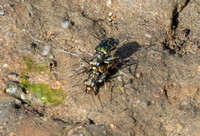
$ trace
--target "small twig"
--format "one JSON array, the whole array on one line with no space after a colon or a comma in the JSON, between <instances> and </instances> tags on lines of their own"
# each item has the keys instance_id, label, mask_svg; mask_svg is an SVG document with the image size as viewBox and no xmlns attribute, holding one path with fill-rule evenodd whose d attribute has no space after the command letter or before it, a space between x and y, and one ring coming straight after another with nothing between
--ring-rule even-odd
<instances>
[{"instance_id":1,"label":"small twig","mask_svg":"<svg viewBox=\"0 0 200 136\"><path fill-rule=\"evenodd\" d=\"M62 52L68 54L75 56L78 56L80 54L70 52L65 50L66 49L62 50L58 50L51 46L47 43L32 36L29 31L27 32L31 35L30 36L32 39L45 45L47 45L53 48L54 51Z\"/></svg>"},{"instance_id":2,"label":"small twig","mask_svg":"<svg viewBox=\"0 0 200 136\"><path fill-rule=\"evenodd\" d=\"M71 76L70 77L74 76L73 80L75 78L81 74L82 74L88 71L85 70L84 71L77 73L75 77L74 74Z\"/></svg>"},{"instance_id":3,"label":"small twig","mask_svg":"<svg viewBox=\"0 0 200 136\"><path fill-rule=\"evenodd\" d=\"M115 81L113 86L111 82L111 86L112 85L110 89L111 91L110 90L111 94L110 103L112 103L113 95L113 90L115 85Z\"/></svg>"},{"instance_id":4,"label":"small twig","mask_svg":"<svg viewBox=\"0 0 200 136\"><path fill-rule=\"evenodd\" d=\"M81 55L82 53L80 49L77 49L76 52Z\"/></svg>"},{"instance_id":5,"label":"small twig","mask_svg":"<svg viewBox=\"0 0 200 136\"><path fill-rule=\"evenodd\" d=\"M127 40L126 38L123 42L118 45L118 48L124 44Z\"/></svg>"},{"instance_id":6,"label":"small twig","mask_svg":"<svg viewBox=\"0 0 200 136\"><path fill-rule=\"evenodd\" d=\"M54 48L52 48L56 51L61 52L75 56L79 56L79 54L70 52L65 50L58 50Z\"/></svg>"},{"instance_id":7,"label":"small twig","mask_svg":"<svg viewBox=\"0 0 200 136\"><path fill-rule=\"evenodd\" d=\"M93 54L89 52L85 51L86 53L92 57L93 57Z\"/></svg>"},{"instance_id":8,"label":"small twig","mask_svg":"<svg viewBox=\"0 0 200 136\"><path fill-rule=\"evenodd\" d=\"M128 77L128 75L120 70L119 69L120 73L121 73L126 76Z\"/></svg>"},{"instance_id":9,"label":"small twig","mask_svg":"<svg viewBox=\"0 0 200 136\"><path fill-rule=\"evenodd\" d=\"M93 34L92 35L95 40L95 41L97 45L98 43L97 39L99 40L101 39L97 38L98 37ZM96 39L95 39L95 38L96 38Z\"/></svg>"},{"instance_id":10,"label":"small twig","mask_svg":"<svg viewBox=\"0 0 200 136\"><path fill-rule=\"evenodd\" d=\"M82 61L81 61L79 66L78 67L74 69L76 71L80 69L81 67L85 66L84 62Z\"/></svg>"},{"instance_id":11,"label":"small twig","mask_svg":"<svg viewBox=\"0 0 200 136\"><path fill-rule=\"evenodd\" d=\"M132 77L134 77L136 76L132 73L131 66L128 68L128 70Z\"/></svg>"},{"instance_id":12,"label":"small twig","mask_svg":"<svg viewBox=\"0 0 200 136\"><path fill-rule=\"evenodd\" d=\"M43 41L36 38L32 36L30 32L28 31L29 34L32 39L45 45L50 46L49 44Z\"/></svg>"},{"instance_id":13,"label":"small twig","mask_svg":"<svg viewBox=\"0 0 200 136\"><path fill-rule=\"evenodd\" d=\"M125 84L123 79L123 75L121 78L122 84L123 85L119 87L122 92L125 93L125 86L124 88Z\"/></svg>"}]
</instances>

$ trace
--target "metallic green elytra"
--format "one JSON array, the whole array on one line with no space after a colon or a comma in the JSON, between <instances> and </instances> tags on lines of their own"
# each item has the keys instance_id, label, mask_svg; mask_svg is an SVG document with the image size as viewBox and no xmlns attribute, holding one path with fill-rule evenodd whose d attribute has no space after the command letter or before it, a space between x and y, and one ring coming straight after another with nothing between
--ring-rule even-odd
<instances>
[{"instance_id":1,"label":"metallic green elytra","mask_svg":"<svg viewBox=\"0 0 200 136\"><path fill-rule=\"evenodd\" d=\"M109 38L109 39L102 42L96 47L94 51L97 52L101 52L105 54L107 54L113 50L113 49L117 48L118 43L115 39L111 38Z\"/></svg>"},{"instance_id":2,"label":"metallic green elytra","mask_svg":"<svg viewBox=\"0 0 200 136\"><path fill-rule=\"evenodd\" d=\"M89 61L90 65L94 66L98 66L97 67L105 60L109 57L110 57L109 53L113 50L117 48L118 44L118 41L114 40L116 39L110 38L107 40L103 41L96 47L94 51L96 52L93 57L90 61L90 63Z\"/></svg>"}]
</instances>

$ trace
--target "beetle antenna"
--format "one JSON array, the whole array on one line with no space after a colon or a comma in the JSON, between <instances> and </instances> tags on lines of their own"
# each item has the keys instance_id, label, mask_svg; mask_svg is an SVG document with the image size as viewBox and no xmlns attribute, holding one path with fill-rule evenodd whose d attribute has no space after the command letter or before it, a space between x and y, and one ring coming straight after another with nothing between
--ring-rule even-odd
<instances>
[{"instance_id":1,"label":"beetle antenna","mask_svg":"<svg viewBox=\"0 0 200 136\"><path fill-rule=\"evenodd\" d=\"M100 98L100 94L98 94L98 99L102 108L103 111L103 106L101 101Z\"/></svg>"},{"instance_id":2,"label":"beetle antenna","mask_svg":"<svg viewBox=\"0 0 200 136\"><path fill-rule=\"evenodd\" d=\"M93 91L91 97L92 95L92 99L95 106L97 109L98 111L98 108L94 100Z\"/></svg>"}]
</instances>

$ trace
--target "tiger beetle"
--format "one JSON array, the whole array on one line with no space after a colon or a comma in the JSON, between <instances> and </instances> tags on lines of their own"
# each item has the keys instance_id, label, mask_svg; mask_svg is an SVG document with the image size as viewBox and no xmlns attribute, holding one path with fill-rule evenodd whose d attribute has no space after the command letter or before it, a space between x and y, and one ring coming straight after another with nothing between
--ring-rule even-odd
<instances>
[{"instance_id":1,"label":"tiger beetle","mask_svg":"<svg viewBox=\"0 0 200 136\"><path fill-rule=\"evenodd\" d=\"M106 78L109 73L109 70L112 68L121 61L119 58L120 57L112 57L110 54L110 52L118 47L119 47L127 40L123 41L120 45L118 45L118 41L112 38L110 38L106 40L101 42L95 49L95 53L89 63L91 66L89 72L88 77L84 82L86 87L85 88L86 93L90 93L92 90L97 96L99 89L99 88Z\"/></svg>"},{"instance_id":2,"label":"tiger beetle","mask_svg":"<svg viewBox=\"0 0 200 136\"><path fill-rule=\"evenodd\" d=\"M85 88L86 93L90 93L92 90L95 94L96 96L98 92L98 90L99 87L97 87L97 81L99 77L99 75L100 73L93 70L91 70L88 76L88 80L87 78L84 82L86 87Z\"/></svg>"},{"instance_id":3,"label":"tiger beetle","mask_svg":"<svg viewBox=\"0 0 200 136\"><path fill-rule=\"evenodd\" d=\"M115 59L115 57L111 57L110 53L109 55L110 52L120 46L118 46L118 41L112 38L109 38L109 39L102 42L97 46L94 50L95 53L93 57L89 62L90 65L94 67L99 67L97 66L101 65L101 63L105 61L106 63L106 60Z\"/></svg>"},{"instance_id":4,"label":"tiger beetle","mask_svg":"<svg viewBox=\"0 0 200 136\"><path fill-rule=\"evenodd\" d=\"M97 95L99 90L99 88L106 79L106 78L109 74L109 70L114 67L118 64L119 61L120 63L120 59L114 59L110 61L108 62L110 63L104 63L104 62L98 67L93 67L93 69L90 69L90 71L88 75L88 77L84 82L86 86L85 89L86 93L90 93L92 90L96 96Z\"/></svg>"}]
</instances>

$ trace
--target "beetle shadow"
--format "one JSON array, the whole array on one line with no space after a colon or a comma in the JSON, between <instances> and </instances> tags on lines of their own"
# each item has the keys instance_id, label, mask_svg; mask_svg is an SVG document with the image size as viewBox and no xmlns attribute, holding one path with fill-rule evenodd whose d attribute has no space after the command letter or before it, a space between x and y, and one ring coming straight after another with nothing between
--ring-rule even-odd
<instances>
[{"instance_id":1,"label":"beetle shadow","mask_svg":"<svg viewBox=\"0 0 200 136\"><path fill-rule=\"evenodd\" d=\"M119 56L118 57L123 60L131 56L131 55L139 50L140 47L141 49L141 46L136 42L131 42L129 43L128 43L117 49L117 50L114 54L113 56L115 57Z\"/></svg>"},{"instance_id":2,"label":"beetle shadow","mask_svg":"<svg viewBox=\"0 0 200 136\"><path fill-rule=\"evenodd\" d=\"M110 73L112 76L116 74L118 71L118 70L122 69L124 65L128 65L129 66L137 63L137 61L133 60L133 59L129 57L131 57L133 53L137 52L141 47L137 42L132 42L125 44L121 47L117 49L117 50L114 54L113 56L115 57L119 57L119 60L120 58L122 62L119 62L116 67L111 70ZM132 62L130 60L132 59ZM127 59L129 60L126 60Z\"/></svg>"}]
</instances>

